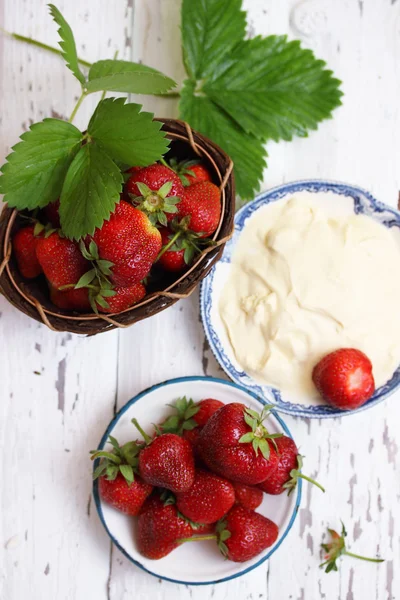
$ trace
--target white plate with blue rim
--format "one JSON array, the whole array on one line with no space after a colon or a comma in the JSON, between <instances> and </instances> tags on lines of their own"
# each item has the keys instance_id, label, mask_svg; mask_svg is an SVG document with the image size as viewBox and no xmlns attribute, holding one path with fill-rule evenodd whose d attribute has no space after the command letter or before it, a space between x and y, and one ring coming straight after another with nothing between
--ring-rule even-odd
<instances>
[{"instance_id":1,"label":"white plate with blue rim","mask_svg":"<svg viewBox=\"0 0 400 600\"><path fill-rule=\"evenodd\" d=\"M351 411L339 410L324 403L317 393L311 398L303 398L281 391L276 388L260 383L243 370L236 359L218 309L220 295L229 274L233 251L240 235L248 220L260 209L273 202L284 201L297 192L306 192L315 195L323 201L333 203L349 213L364 214L373 218L388 228L397 228L400 239L400 212L378 201L368 192L359 187L347 184L322 180L305 180L281 185L262 193L251 202L243 206L236 214L234 234L226 245L221 260L216 264L202 283L200 297L201 315L205 333L212 351L220 365L232 381L244 387L269 404L273 404L281 412L295 416L320 418L335 417L356 413L376 405L394 392L400 385L400 365L387 383L377 389L374 394L363 406Z\"/></svg>"},{"instance_id":2,"label":"white plate with blue rim","mask_svg":"<svg viewBox=\"0 0 400 600\"><path fill-rule=\"evenodd\" d=\"M225 560L218 550L216 543L212 540L194 544L183 544L161 560L151 560L144 557L139 553L135 539L137 518L122 514L101 500L99 495L97 481L94 482L93 491L96 507L101 521L112 541L133 564L156 577L181 584L192 585L214 584L231 580L247 573L266 562L272 554L276 552L292 527L300 505L302 483L299 479L297 487L291 495L284 494L277 496L264 495L264 499L257 511L274 521L279 526L279 535L275 544L253 559L244 563L237 563ZM252 393L233 383L209 377L192 376L175 379L153 386L134 397L121 409L108 426L99 444L99 449L105 449L109 435L114 436L122 444L137 438L137 433L130 421L134 416L149 434L153 429L153 423L162 422L171 412L171 408L166 405L185 395L196 401L212 397L225 403L240 402L259 412L265 404ZM270 432L291 435L285 423L277 413L271 412L265 422Z\"/></svg>"}]
</instances>

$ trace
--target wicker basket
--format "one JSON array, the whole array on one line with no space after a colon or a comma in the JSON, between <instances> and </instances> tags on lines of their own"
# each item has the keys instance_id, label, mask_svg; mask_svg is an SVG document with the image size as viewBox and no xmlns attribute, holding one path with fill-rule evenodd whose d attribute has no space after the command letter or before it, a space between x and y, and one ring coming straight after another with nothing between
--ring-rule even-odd
<instances>
[{"instance_id":1,"label":"wicker basket","mask_svg":"<svg viewBox=\"0 0 400 600\"><path fill-rule=\"evenodd\" d=\"M169 154L180 159L201 158L213 174L214 183L220 186L222 206L220 223L213 237L215 244L210 246L197 257L191 267L181 275L165 275L149 289L145 298L131 308L120 313L111 315L81 314L60 310L51 303L48 294L47 285L43 278L31 281L24 280L19 273L12 255L11 238L24 221L16 210L5 207L0 216L0 291L16 308L36 320L45 324L54 331L66 331L79 334L92 335L116 328L125 328L141 320L156 314L172 305L180 299L188 297L222 255L224 245L233 233L235 204L235 187L231 159L215 143L192 130L185 122L171 119L159 119L163 124L163 128L171 142Z\"/></svg>"}]
</instances>

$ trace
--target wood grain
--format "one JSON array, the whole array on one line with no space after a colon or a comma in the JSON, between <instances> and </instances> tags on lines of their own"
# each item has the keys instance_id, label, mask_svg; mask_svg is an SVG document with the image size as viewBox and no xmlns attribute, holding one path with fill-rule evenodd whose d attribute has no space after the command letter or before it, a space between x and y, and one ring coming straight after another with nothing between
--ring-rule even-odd
<instances>
[{"instance_id":1,"label":"wood grain","mask_svg":"<svg viewBox=\"0 0 400 600\"><path fill-rule=\"evenodd\" d=\"M114 411L143 388L175 376L199 374L222 375L203 337L196 294L155 317L123 332L113 332L91 339L53 333L17 312L0 297L0 436L3 446L1 461L0 598L46 600L137 600L226 599L303 600L394 600L400 597L400 581L396 571L400 556L400 524L397 518L400 495L400 459L398 454L397 425L400 421L400 394L371 410L356 416L330 420L285 419L305 457L305 470L328 488L326 494L305 486L299 517L285 542L269 562L249 575L223 585L204 588L181 586L159 581L135 568L110 544L91 505L88 450L96 445ZM249 35L278 33L299 39L326 61L343 82L344 105L309 138L268 146L269 158L263 188L306 177L323 177L356 183L372 191L380 200L396 206L400 180L399 114L400 80L400 3L393 0L244 0L249 14ZM117 48L123 58L140 60L181 81L183 77L179 40L179 0L83 0L57 3L77 33L79 53L89 60L111 56ZM78 91L72 76L57 58L0 36L0 161L31 122L52 114L69 115ZM42 0L3 0L0 4L0 26L54 44L58 36ZM378 566L345 559L339 573L326 575L318 569L320 558L319 546L327 526L340 527L340 518L347 524L349 548L370 555L381 554L387 561ZM176 116L176 101L141 97L145 107L163 117ZM95 102L96 98L87 100L76 122L83 128Z\"/></svg>"}]
</instances>

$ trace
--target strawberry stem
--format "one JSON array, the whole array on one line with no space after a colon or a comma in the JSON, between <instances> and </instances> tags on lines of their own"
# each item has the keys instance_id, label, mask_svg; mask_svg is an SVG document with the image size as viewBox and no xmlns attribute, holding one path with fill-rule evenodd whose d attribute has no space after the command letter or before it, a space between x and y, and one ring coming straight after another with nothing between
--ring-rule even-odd
<instances>
[{"instance_id":1,"label":"strawberry stem","mask_svg":"<svg viewBox=\"0 0 400 600\"><path fill-rule=\"evenodd\" d=\"M180 236L182 232L180 231L178 231L171 239L161 250L157 257L155 262L157 262L170 247L172 247L175 242Z\"/></svg>"},{"instance_id":2,"label":"strawberry stem","mask_svg":"<svg viewBox=\"0 0 400 600\"><path fill-rule=\"evenodd\" d=\"M209 534L211 535L197 536L189 538L183 538L177 541L180 544L187 542L194 542L212 540L217 540L217 536L213 534Z\"/></svg>"},{"instance_id":3,"label":"strawberry stem","mask_svg":"<svg viewBox=\"0 0 400 600\"><path fill-rule=\"evenodd\" d=\"M145 441L148 446L152 441L152 438L142 429L138 422L134 417L131 421L141 434Z\"/></svg>"},{"instance_id":4,"label":"strawberry stem","mask_svg":"<svg viewBox=\"0 0 400 600\"><path fill-rule=\"evenodd\" d=\"M316 481L309 477L301 473L299 473L298 476L299 477L305 480L318 487L321 491L325 493L325 488L320 484Z\"/></svg>"},{"instance_id":5,"label":"strawberry stem","mask_svg":"<svg viewBox=\"0 0 400 600\"><path fill-rule=\"evenodd\" d=\"M9 36L16 40L21 41L40 48L50 52L57 55L62 56L62 52L58 49L54 47L48 45L32 38L23 36L19 34L13 32L9 32L4 29L0 27L0 31L4 34ZM93 64L78 57L78 62L83 66L90 68Z\"/></svg>"},{"instance_id":6,"label":"strawberry stem","mask_svg":"<svg viewBox=\"0 0 400 600\"><path fill-rule=\"evenodd\" d=\"M365 557L351 552L346 551L342 554L358 559L360 559L366 561L377 563L385 562L384 561L384 559L374 558Z\"/></svg>"},{"instance_id":7,"label":"strawberry stem","mask_svg":"<svg viewBox=\"0 0 400 600\"><path fill-rule=\"evenodd\" d=\"M87 95L87 94L84 90L77 102L76 106L75 106L71 115L68 122L71 123L72 123L83 101Z\"/></svg>"}]
</instances>

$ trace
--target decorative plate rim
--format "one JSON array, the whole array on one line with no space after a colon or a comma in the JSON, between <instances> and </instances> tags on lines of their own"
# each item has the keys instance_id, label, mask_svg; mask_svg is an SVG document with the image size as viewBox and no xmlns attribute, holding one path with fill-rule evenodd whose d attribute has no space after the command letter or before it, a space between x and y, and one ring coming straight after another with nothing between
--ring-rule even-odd
<instances>
[{"instance_id":1,"label":"decorative plate rim","mask_svg":"<svg viewBox=\"0 0 400 600\"><path fill-rule=\"evenodd\" d=\"M248 573L258 567L272 556L280 546L292 527L297 516L301 500L302 492L302 480L299 478L297 486L297 495L292 514L286 527L280 539L266 555L256 563L235 574L216 580L191 582L178 580L161 575L149 569L137 560L132 557L120 544L108 527L102 509L98 488L98 480L93 481L93 495L98 515L103 526L114 545L121 551L128 560L144 571L157 578L177 584L198 586L203 585L212 585L229 581L235 579ZM252 397L261 404L267 404L264 400L244 387L233 382L222 379L209 376L186 376L171 379L149 387L139 393L128 401L116 414L110 422L98 445L98 450L102 450L107 441L110 432L126 411L135 403L148 394L160 388L179 383L199 381L206 381L236 388ZM287 435L293 439L291 433L283 419L272 409L271 412ZM93 473L99 463L99 459L94 460Z\"/></svg>"},{"instance_id":2,"label":"decorative plate rim","mask_svg":"<svg viewBox=\"0 0 400 600\"><path fill-rule=\"evenodd\" d=\"M335 418L357 414L381 402L396 391L400 385L400 364L391 379L375 391L374 395L361 407L348 411L336 409L327 405L314 405L296 404L282 399L281 393L278 389L258 383L243 371L238 371L228 357L217 333L212 325L210 316L213 281L218 263L210 271L209 275L201 282L200 291L200 308L201 318L205 334L211 350L218 363L233 382L250 390L265 401L273 403L280 412L294 416L299 416L309 418ZM290 193L301 191L319 192L326 191L349 197L353 200L355 214L364 213L367 207L371 213L381 216L381 222L388 227L395 226L400 227L400 211L379 201L367 190L359 186L338 181L323 179L305 179L285 183L274 187L262 192L252 201L241 207L235 216L235 224L234 235L225 248L220 263L229 262L226 257L235 239L237 232L242 230L244 222L257 210L262 206L278 200ZM387 219L383 219L383 215L388 215Z\"/></svg>"}]
</instances>

